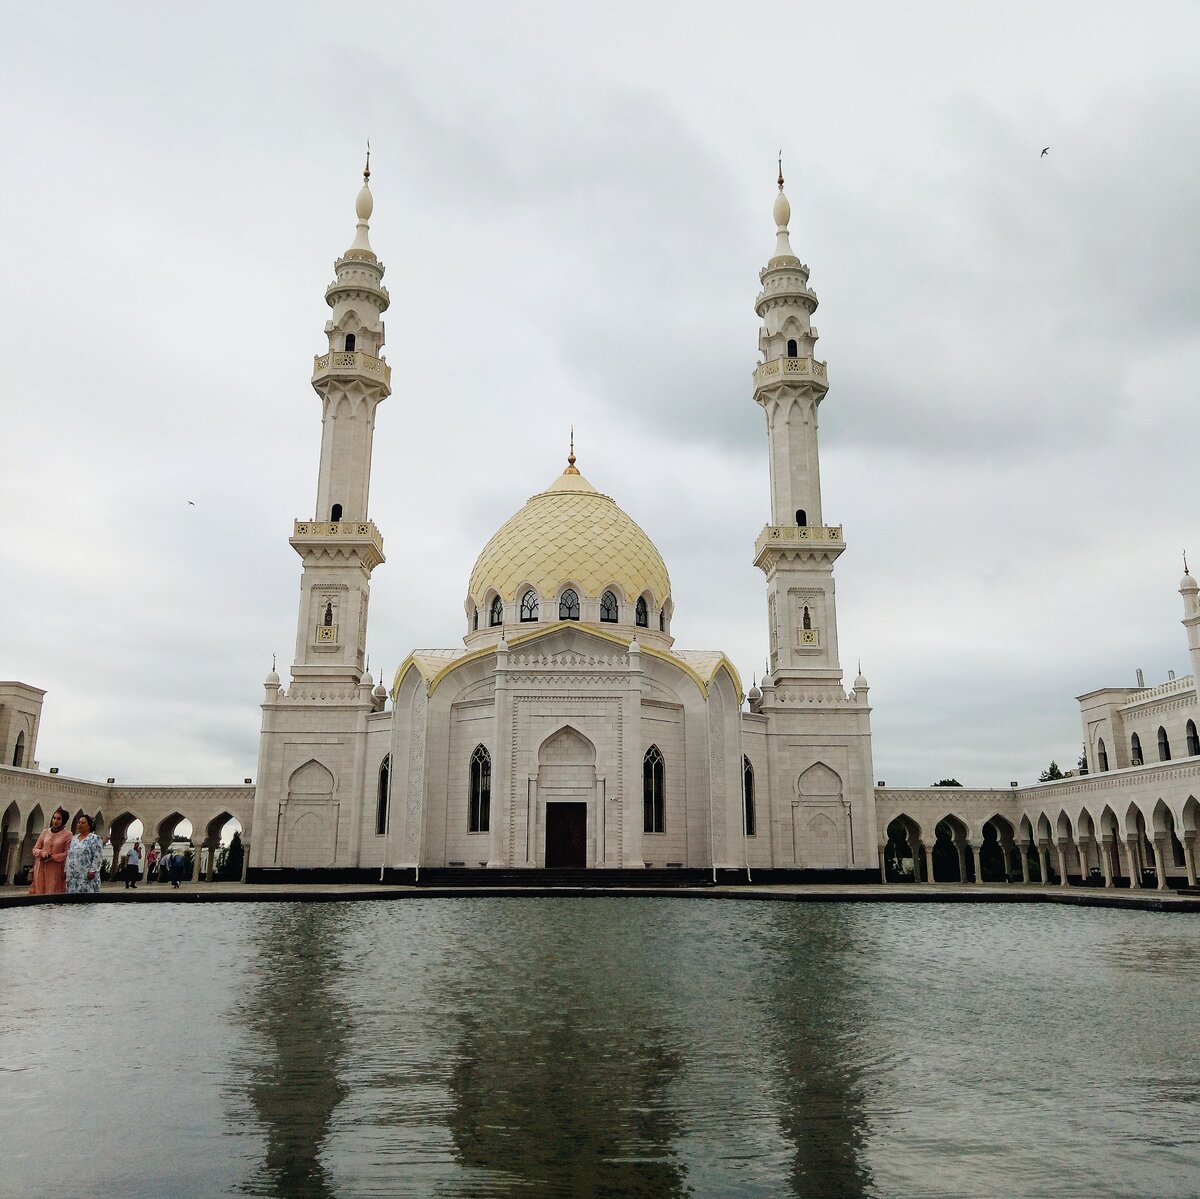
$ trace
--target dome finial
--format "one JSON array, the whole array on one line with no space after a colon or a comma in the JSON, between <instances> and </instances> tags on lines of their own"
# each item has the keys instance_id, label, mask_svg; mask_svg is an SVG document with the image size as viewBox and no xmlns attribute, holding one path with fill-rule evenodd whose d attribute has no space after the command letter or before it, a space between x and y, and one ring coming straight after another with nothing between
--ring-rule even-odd
<instances>
[{"instance_id":1,"label":"dome finial","mask_svg":"<svg viewBox=\"0 0 1200 1199\"><path fill-rule=\"evenodd\" d=\"M1190 573L1188 566L1187 558L1186 553L1186 549L1184 549L1183 554L1184 574L1187 575Z\"/></svg>"},{"instance_id":2,"label":"dome finial","mask_svg":"<svg viewBox=\"0 0 1200 1199\"><path fill-rule=\"evenodd\" d=\"M569 463L563 473L566 475L579 475L580 473L575 465L576 459L574 452L574 447L573 424L570 429L570 447L567 462Z\"/></svg>"},{"instance_id":3,"label":"dome finial","mask_svg":"<svg viewBox=\"0 0 1200 1199\"><path fill-rule=\"evenodd\" d=\"M366 147L366 160L363 175L364 186L368 186L370 177L370 142L367 138Z\"/></svg>"},{"instance_id":4,"label":"dome finial","mask_svg":"<svg viewBox=\"0 0 1200 1199\"><path fill-rule=\"evenodd\" d=\"M777 181L779 191L783 192L784 184L784 179L782 171L782 150L780 147L778 158L778 177Z\"/></svg>"},{"instance_id":5,"label":"dome finial","mask_svg":"<svg viewBox=\"0 0 1200 1199\"><path fill-rule=\"evenodd\" d=\"M778 161L778 193L773 204L773 217L776 224L776 245L773 259L796 257L790 244L788 227L790 222L791 212L790 204L784 192L784 180L782 170L782 151L780 150Z\"/></svg>"},{"instance_id":6,"label":"dome finial","mask_svg":"<svg viewBox=\"0 0 1200 1199\"><path fill-rule=\"evenodd\" d=\"M373 211L373 198L369 187L370 169L370 151L368 142L367 155L363 175L363 184L356 199L355 208L357 219L356 234L348 253L360 252L373 257L374 253L369 241L369 227L368 223Z\"/></svg>"}]
</instances>

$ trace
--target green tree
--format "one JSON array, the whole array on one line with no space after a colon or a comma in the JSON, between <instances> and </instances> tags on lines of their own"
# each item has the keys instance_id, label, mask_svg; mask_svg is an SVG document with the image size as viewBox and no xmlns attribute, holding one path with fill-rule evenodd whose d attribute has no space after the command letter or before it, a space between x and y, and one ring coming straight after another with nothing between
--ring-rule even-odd
<instances>
[{"instance_id":1,"label":"green tree","mask_svg":"<svg viewBox=\"0 0 1200 1199\"><path fill-rule=\"evenodd\" d=\"M1056 761L1052 760L1049 766L1039 777L1040 782L1059 780L1065 777Z\"/></svg>"},{"instance_id":2,"label":"green tree","mask_svg":"<svg viewBox=\"0 0 1200 1199\"><path fill-rule=\"evenodd\" d=\"M218 878L224 881L241 881L244 856L244 848L241 837L240 831L235 831L229 845L223 852L218 865Z\"/></svg>"},{"instance_id":3,"label":"green tree","mask_svg":"<svg viewBox=\"0 0 1200 1199\"><path fill-rule=\"evenodd\" d=\"M961 787L964 785L955 778L945 778L933 784L934 787Z\"/></svg>"}]
</instances>

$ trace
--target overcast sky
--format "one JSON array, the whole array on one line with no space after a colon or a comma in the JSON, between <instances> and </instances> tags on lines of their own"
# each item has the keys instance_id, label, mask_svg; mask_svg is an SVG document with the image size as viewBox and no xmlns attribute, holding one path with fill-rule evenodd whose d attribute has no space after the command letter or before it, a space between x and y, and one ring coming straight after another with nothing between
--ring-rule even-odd
<instances>
[{"instance_id":1,"label":"overcast sky","mask_svg":"<svg viewBox=\"0 0 1200 1199\"><path fill-rule=\"evenodd\" d=\"M1181 548L1200 549L1196 511L1196 381L1200 376L1200 5L1161 3L655 4L3 4L0 81L4 136L0 321L8 332L0 423L4 620L0 674L47 689L38 759L67 773L132 782L232 782L255 773L263 678L277 652L282 674L293 657L300 562L287 543L293 518L313 516L321 409L309 385L334 258L350 244L364 139L372 140L373 244L388 268L387 350L395 391L378 413L371 505L389 560L374 573L368 648L374 673L390 675L411 648L460 644L470 566L496 527L561 471L571 422L583 473L638 521L661 549L672 578L677 646L725 649L749 683L767 653L765 582L751 562L769 500L763 417L752 399L758 272L772 251L775 153L783 145L795 251L810 265L831 389L821 409L824 511L847 537L836 574L843 669L870 678L876 777L895 785L1029 783L1052 757L1073 766L1081 738L1075 694L1189 671L1178 586Z\"/></svg>"}]
</instances>

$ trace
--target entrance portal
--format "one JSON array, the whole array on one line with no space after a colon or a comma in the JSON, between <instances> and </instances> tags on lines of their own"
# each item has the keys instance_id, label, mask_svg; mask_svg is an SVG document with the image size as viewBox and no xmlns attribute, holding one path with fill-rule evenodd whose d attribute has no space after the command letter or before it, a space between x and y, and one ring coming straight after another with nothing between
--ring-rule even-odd
<instances>
[{"instance_id":1,"label":"entrance portal","mask_svg":"<svg viewBox=\"0 0 1200 1199\"><path fill-rule=\"evenodd\" d=\"M587 863L587 803L551 802L546 805L546 849L545 864L547 868L585 868Z\"/></svg>"}]
</instances>

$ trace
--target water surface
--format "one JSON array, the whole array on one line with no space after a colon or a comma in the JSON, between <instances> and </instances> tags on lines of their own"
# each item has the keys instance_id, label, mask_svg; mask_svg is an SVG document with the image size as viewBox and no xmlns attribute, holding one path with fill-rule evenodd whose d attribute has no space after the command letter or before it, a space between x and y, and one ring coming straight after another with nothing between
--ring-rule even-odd
<instances>
[{"instance_id":1,"label":"water surface","mask_svg":"<svg viewBox=\"0 0 1200 1199\"><path fill-rule=\"evenodd\" d=\"M1026 905L792 904L659 899L477 899L361 903L114 906L20 909L0 914L0 1194L40 1196L101 1192L135 1196L746 1196L1194 1196L1200 1193L1200 921L1181 915Z\"/></svg>"}]
</instances>

